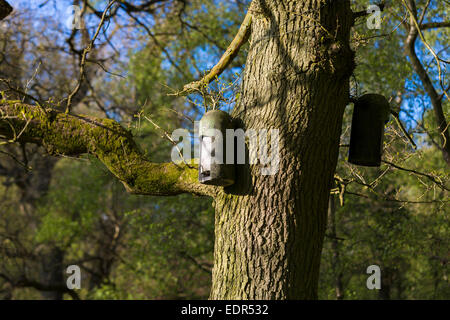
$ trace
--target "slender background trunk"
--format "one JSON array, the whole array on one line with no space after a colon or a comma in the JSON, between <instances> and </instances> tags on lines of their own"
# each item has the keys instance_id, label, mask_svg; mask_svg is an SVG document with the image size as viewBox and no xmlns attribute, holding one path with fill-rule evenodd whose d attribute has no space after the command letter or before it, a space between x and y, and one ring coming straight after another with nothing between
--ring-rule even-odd
<instances>
[{"instance_id":1,"label":"slender background trunk","mask_svg":"<svg viewBox=\"0 0 450 320\"><path fill-rule=\"evenodd\" d=\"M339 300L344 300L343 276L342 269L341 271L340 256L339 239L337 238L336 223L336 210L335 197L332 193L329 198L328 217L328 224L329 236L331 239L331 247L332 255L331 264L333 271L335 285L336 299Z\"/></svg>"},{"instance_id":2,"label":"slender background trunk","mask_svg":"<svg viewBox=\"0 0 450 320\"><path fill-rule=\"evenodd\" d=\"M261 176L259 165L238 167L238 183L216 199L215 252L211 299L317 299L320 258L326 225L329 192L337 160L343 112L349 98L348 80L354 68L353 54L349 47L349 35L352 22L352 15L348 1L315 0L295 1L260 0L252 3L250 10L253 14L252 34L243 83L241 99L232 114L238 121L243 129L280 129L280 161L278 173L272 176Z\"/></svg>"}]
</instances>

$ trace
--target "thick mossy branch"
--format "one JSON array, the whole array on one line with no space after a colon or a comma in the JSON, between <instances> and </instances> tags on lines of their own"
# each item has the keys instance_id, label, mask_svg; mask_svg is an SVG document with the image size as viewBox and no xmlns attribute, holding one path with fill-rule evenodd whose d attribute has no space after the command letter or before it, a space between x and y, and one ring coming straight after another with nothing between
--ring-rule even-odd
<instances>
[{"instance_id":1,"label":"thick mossy branch","mask_svg":"<svg viewBox=\"0 0 450 320\"><path fill-rule=\"evenodd\" d=\"M87 153L96 156L125 186L130 193L152 195L174 195L184 193L214 196L216 189L198 183L198 170L182 164L178 165L171 163L152 163L147 160L133 139L132 134L114 120L68 114L49 109L44 110L38 107L28 105L15 101L7 101L0 104L0 136L11 141L33 143L43 146L49 154L56 155L76 156Z\"/></svg>"}]
</instances>

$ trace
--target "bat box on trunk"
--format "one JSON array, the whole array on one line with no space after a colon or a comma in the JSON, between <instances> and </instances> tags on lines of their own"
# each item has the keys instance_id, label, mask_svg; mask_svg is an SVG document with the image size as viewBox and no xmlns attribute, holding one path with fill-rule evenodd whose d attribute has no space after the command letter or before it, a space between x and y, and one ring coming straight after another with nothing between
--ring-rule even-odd
<instances>
[{"instance_id":1,"label":"bat box on trunk","mask_svg":"<svg viewBox=\"0 0 450 320\"><path fill-rule=\"evenodd\" d=\"M204 114L199 124L199 146L200 150L199 171L199 182L204 184L220 186L228 186L234 184L235 180L235 167L233 163L229 164L226 163L226 130L234 128L231 116L226 112L218 110L213 110ZM229 142L234 144L234 141Z\"/></svg>"},{"instance_id":2,"label":"bat box on trunk","mask_svg":"<svg viewBox=\"0 0 450 320\"><path fill-rule=\"evenodd\" d=\"M373 167L380 167L383 148L384 127L389 118L390 110L389 103L384 96L376 94L366 94L357 99L354 104L354 108L352 120L350 143L348 162L357 165Z\"/></svg>"}]
</instances>

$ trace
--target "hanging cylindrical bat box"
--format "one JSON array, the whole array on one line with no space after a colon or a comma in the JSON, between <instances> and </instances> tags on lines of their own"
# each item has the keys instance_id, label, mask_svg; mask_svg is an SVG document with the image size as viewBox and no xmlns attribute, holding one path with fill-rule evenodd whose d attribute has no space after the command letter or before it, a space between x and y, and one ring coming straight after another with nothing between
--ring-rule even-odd
<instances>
[{"instance_id":1,"label":"hanging cylindrical bat box","mask_svg":"<svg viewBox=\"0 0 450 320\"><path fill-rule=\"evenodd\" d=\"M384 128L389 118L390 110L389 103L384 96L377 94L366 94L357 99L354 104L354 108L352 120L350 143L348 162L357 165L375 167L380 166L383 147Z\"/></svg>"},{"instance_id":2,"label":"hanging cylindrical bat box","mask_svg":"<svg viewBox=\"0 0 450 320\"><path fill-rule=\"evenodd\" d=\"M226 163L227 156L226 139L226 129L234 129L231 116L226 112L219 110L213 110L204 114L199 124L199 146L200 150L199 171L199 182L204 184L220 186L228 186L234 184L235 180L235 168L234 163ZM234 140L229 142L233 144L234 149Z\"/></svg>"}]
</instances>

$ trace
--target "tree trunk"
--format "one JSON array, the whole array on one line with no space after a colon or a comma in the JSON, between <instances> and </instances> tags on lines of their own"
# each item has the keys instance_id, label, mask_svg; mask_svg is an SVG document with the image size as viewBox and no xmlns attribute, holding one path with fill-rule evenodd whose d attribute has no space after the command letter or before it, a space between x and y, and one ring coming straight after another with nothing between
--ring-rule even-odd
<instances>
[{"instance_id":1,"label":"tree trunk","mask_svg":"<svg viewBox=\"0 0 450 320\"><path fill-rule=\"evenodd\" d=\"M260 0L252 3L250 8L253 18L249 52L243 82L241 99L232 113L244 130L279 129L279 170L275 175L261 176L259 165L243 165L238 168L236 185L227 189L215 199L216 216L215 229L216 236L211 299L317 299L320 258L326 225L329 192L337 161L343 111L349 99L349 77L354 69L353 54L349 47L349 35L353 20L349 1L313 0L295 1Z\"/></svg>"},{"instance_id":2,"label":"tree trunk","mask_svg":"<svg viewBox=\"0 0 450 320\"><path fill-rule=\"evenodd\" d=\"M393 280L394 274L394 270L388 267L384 268L383 267L383 271L381 279L381 288L378 292L378 299L381 300L391 300L391 296L392 286L394 282Z\"/></svg>"},{"instance_id":3,"label":"tree trunk","mask_svg":"<svg viewBox=\"0 0 450 320\"><path fill-rule=\"evenodd\" d=\"M343 274L341 269L340 256L339 239L337 238L336 223L336 210L335 197L332 193L329 198L328 217L328 221L329 235L331 239L331 248L332 254L331 265L334 278L335 286L336 300L344 300L343 278Z\"/></svg>"},{"instance_id":4,"label":"tree trunk","mask_svg":"<svg viewBox=\"0 0 450 320\"><path fill-rule=\"evenodd\" d=\"M23 152L32 155L31 164L33 170L31 173L24 169L21 164L17 163L10 165L10 175L15 177L14 181L20 191L20 204L22 208L24 216L29 216L33 217L37 211L37 203L41 198L47 194L51 183L53 169L57 162L56 158L44 157L39 149L33 146L27 149L24 147ZM43 298L47 300L62 300L64 291L57 288L65 288L65 282L63 276L63 262L64 254L61 249L51 244L41 245L44 249L40 256L39 266L41 270L38 278L36 282L44 287L56 289L43 289L34 287L39 290ZM38 220L35 216L36 219L32 219L34 228L38 228ZM8 175L7 171L2 173ZM30 264L34 267L36 265Z\"/></svg>"},{"instance_id":5,"label":"tree trunk","mask_svg":"<svg viewBox=\"0 0 450 320\"><path fill-rule=\"evenodd\" d=\"M414 1L408 0L408 5L413 14L410 17L410 21L408 35L404 43L406 53L409 57L412 66L419 77L427 94L429 95L433 108L436 123L442 146L438 146L442 153L444 159L449 167L450 165L450 131L443 108L442 99L444 97L439 95L430 78L427 71L418 57L416 50L416 43L419 33L414 23L414 19L417 19L417 9Z\"/></svg>"},{"instance_id":6,"label":"tree trunk","mask_svg":"<svg viewBox=\"0 0 450 320\"><path fill-rule=\"evenodd\" d=\"M42 297L47 300L62 300L63 298L65 283L63 275L64 270L63 268L64 252L60 249L56 247L51 247L46 254L42 256L44 258L42 263L41 278L41 282L45 285L51 288L55 288L55 290L51 290L41 291ZM62 288L61 290L57 290L56 288Z\"/></svg>"}]
</instances>

